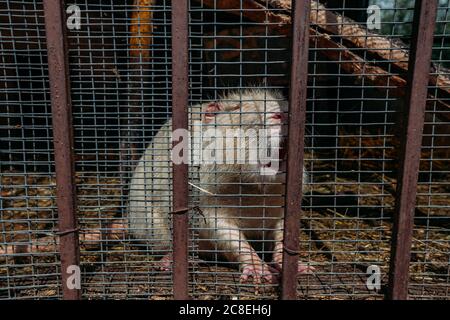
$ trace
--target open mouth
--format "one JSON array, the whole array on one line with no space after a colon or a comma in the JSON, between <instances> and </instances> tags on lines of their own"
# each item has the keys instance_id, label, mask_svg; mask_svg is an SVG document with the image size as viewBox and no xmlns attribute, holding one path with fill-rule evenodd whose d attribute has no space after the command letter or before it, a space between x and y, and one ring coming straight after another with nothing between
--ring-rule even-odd
<instances>
[{"instance_id":1,"label":"open mouth","mask_svg":"<svg viewBox=\"0 0 450 320\"><path fill-rule=\"evenodd\" d=\"M287 152L286 139L282 139L280 142L279 148L278 151L278 158L275 160L276 159L272 159L269 163L263 164L261 164L261 167L266 168L272 168L273 164L274 161L278 162L278 164L283 163L281 162L286 161L287 156Z\"/></svg>"}]
</instances>

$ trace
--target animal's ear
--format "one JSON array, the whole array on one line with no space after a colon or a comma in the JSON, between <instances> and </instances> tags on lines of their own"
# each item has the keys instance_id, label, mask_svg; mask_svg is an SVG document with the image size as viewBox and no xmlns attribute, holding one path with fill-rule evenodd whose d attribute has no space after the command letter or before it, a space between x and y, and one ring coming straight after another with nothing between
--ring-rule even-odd
<instances>
[{"instance_id":1,"label":"animal's ear","mask_svg":"<svg viewBox=\"0 0 450 320\"><path fill-rule=\"evenodd\" d=\"M207 104L204 110L204 114L203 119L204 117L204 122L207 123L211 122L215 117L217 114L217 112L219 112L223 110L223 107L217 102L212 102L208 104Z\"/></svg>"}]
</instances>

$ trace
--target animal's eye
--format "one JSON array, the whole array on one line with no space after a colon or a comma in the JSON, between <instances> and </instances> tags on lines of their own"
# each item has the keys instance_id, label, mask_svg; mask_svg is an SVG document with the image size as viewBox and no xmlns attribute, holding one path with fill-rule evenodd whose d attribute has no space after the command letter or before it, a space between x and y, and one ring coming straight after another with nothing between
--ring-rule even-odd
<instances>
[{"instance_id":1,"label":"animal's eye","mask_svg":"<svg viewBox=\"0 0 450 320\"><path fill-rule=\"evenodd\" d=\"M281 120L282 118L282 114L280 113L276 113L272 115L271 118L277 120Z\"/></svg>"}]
</instances>

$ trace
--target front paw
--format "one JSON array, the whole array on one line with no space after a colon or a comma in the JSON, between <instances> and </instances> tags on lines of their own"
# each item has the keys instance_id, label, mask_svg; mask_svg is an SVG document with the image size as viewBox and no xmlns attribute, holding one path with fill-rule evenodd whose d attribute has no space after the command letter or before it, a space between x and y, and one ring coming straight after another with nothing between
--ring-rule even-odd
<instances>
[{"instance_id":1,"label":"front paw","mask_svg":"<svg viewBox=\"0 0 450 320\"><path fill-rule=\"evenodd\" d=\"M241 277L240 278L240 283L246 283L251 282L255 284L260 284L264 283L269 284L275 284L277 281L276 277L270 270L267 264L262 262L263 263L247 263L243 264Z\"/></svg>"},{"instance_id":2,"label":"front paw","mask_svg":"<svg viewBox=\"0 0 450 320\"><path fill-rule=\"evenodd\" d=\"M154 266L155 266L157 270L161 271L168 272L172 270L172 254L166 254L158 261L154 262Z\"/></svg>"}]
</instances>

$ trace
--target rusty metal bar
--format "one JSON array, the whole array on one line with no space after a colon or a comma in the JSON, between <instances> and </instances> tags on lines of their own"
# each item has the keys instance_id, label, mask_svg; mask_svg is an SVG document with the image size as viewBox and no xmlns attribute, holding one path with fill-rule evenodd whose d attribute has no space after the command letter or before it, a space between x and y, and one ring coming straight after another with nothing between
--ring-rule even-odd
<instances>
[{"instance_id":1,"label":"rusty metal bar","mask_svg":"<svg viewBox=\"0 0 450 320\"><path fill-rule=\"evenodd\" d=\"M299 240L299 219L302 198L304 146L305 120L307 97L308 62L309 40L310 6L310 0L298 0L293 2L292 33L292 49L290 85L288 135L288 147L286 193L286 202L285 206L283 252L282 279L282 299L287 300L292 300L297 298L297 279Z\"/></svg>"},{"instance_id":2,"label":"rusty metal bar","mask_svg":"<svg viewBox=\"0 0 450 320\"><path fill-rule=\"evenodd\" d=\"M72 107L70 94L69 67L67 50L64 7L64 1L56 0L43 0L44 8L48 63L52 116L56 179L56 199L58 210L58 221L59 227L61 268L63 299L72 300L81 299L81 290L68 287L68 278L73 274L67 272L69 266L79 266L80 257L76 215L76 206L75 175L73 147Z\"/></svg>"},{"instance_id":3,"label":"rusty metal bar","mask_svg":"<svg viewBox=\"0 0 450 320\"><path fill-rule=\"evenodd\" d=\"M438 0L416 0L413 27L412 40L410 51L408 78L408 90L405 105L408 109L404 112L404 120L402 128L399 168L392 241L390 266L389 285L387 298L395 300L405 300L408 296L409 266L410 262L414 217L421 150L428 85L433 42L433 37L436 20Z\"/></svg>"},{"instance_id":4,"label":"rusty metal bar","mask_svg":"<svg viewBox=\"0 0 450 320\"><path fill-rule=\"evenodd\" d=\"M172 2L172 98L172 130L188 129L188 110L187 110L189 94L188 87L188 24L188 0L180 0L176 2ZM189 298L188 291L188 216L187 212L188 204L188 163L178 164L172 163L173 167L173 213L173 257L173 286L174 298L177 300L184 300Z\"/></svg>"}]
</instances>

